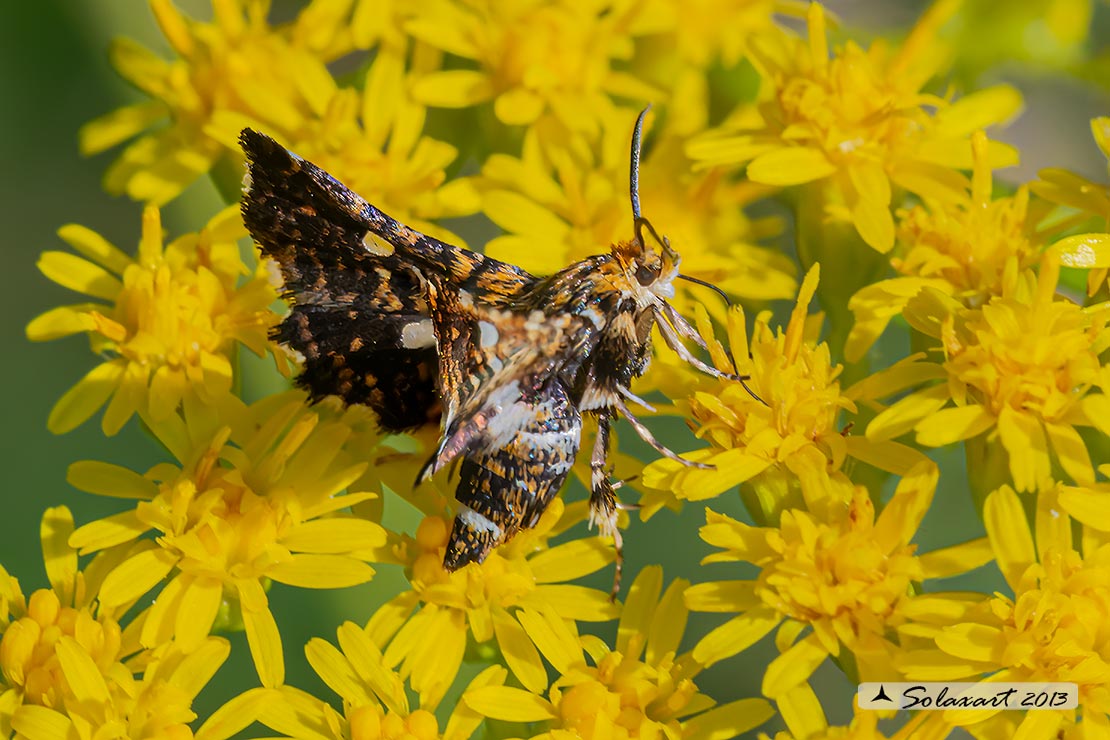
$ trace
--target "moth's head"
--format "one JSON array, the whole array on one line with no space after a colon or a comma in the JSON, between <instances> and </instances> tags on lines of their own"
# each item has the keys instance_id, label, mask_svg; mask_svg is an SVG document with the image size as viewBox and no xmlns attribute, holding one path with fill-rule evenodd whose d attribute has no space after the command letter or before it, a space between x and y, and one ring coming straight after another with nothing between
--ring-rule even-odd
<instances>
[{"instance_id":1,"label":"moth's head","mask_svg":"<svg viewBox=\"0 0 1110 740\"><path fill-rule=\"evenodd\" d=\"M673 281L678 274L679 256L670 245L666 237L660 237L648 220L641 215L639 196L639 166L643 121L652 106L648 105L638 116L632 136L630 164L630 192L634 223L635 236L632 240L615 243L612 248L613 254L625 272L631 284L664 299L674 296Z\"/></svg>"},{"instance_id":2,"label":"moth's head","mask_svg":"<svg viewBox=\"0 0 1110 740\"><path fill-rule=\"evenodd\" d=\"M641 217L636 219L635 229L636 233L633 239L615 243L612 248L613 255L624 271L629 282L664 299L672 298L674 294L673 282L678 274L680 259L679 255L670 245L666 237L660 237L647 220Z\"/></svg>"}]
</instances>

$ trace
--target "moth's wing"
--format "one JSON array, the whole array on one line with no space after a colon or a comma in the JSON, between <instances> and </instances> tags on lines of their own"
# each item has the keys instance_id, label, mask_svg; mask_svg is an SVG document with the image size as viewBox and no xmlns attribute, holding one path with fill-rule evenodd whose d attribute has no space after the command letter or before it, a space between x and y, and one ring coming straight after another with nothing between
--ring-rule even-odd
<instances>
[{"instance_id":1,"label":"moth's wing","mask_svg":"<svg viewBox=\"0 0 1110 740\"><path fill-rule=\"evenodd\" d=\"M461 457L456 498L460 503L445 557L445 567L453 570L469 562L481 562L492 548L510 539L520 529L533 527L570 472L580 443L581 416L571 397L566 358L576 356L582 343L588 340L593 327L580 318L568 315L539 319L533 314L477 308L479 335L486 323L498 333L494 341L477 339L469 342L469 355L458 360L470 363L471 372L458 389L458 403L445 418L444 436L423 475L429 475Z\"/></svg>"},{"instance_id":2,"label":"moth's wing","mask_svg":"<svg viewBox=\"0 0 1110 740\"><path fill-rule=\"evenodd\" d=\"M249 167L242 207L245 224L264 254L278 262L291 311L274 332L274 337L304 356L304 369L297 381L315 400L334 393L348 403L368 404L375 410L384 429L396 430L415 427L435 419L439 412L435 386L437 362L421 271L401 254L373 254L364 244L368 224L351 213L350 204L359 198L338 182L290 154L268 137L246 130L241 137Z\"/></svg>"},{"instance_id":3,"label":"moth's wing","mask_svg":"<svg viewBox=\"0 0 1110 740\"><path fill-rule=\"evenodd\" d=\"M489 305L506 305L513 302L517 294L536 283L536 278L520 268L425 235L397 221L366 201L322 169L292 153L267 136L245 128L240 135L240 141L249 161L249 189L243 204L246 218L252 201L261 209L273 211L277 207L295 225L323 217L344 230L343 246L348 250L377 256L392 253L404 264L415 268L428 278L435 277L471 294L475 299Z\"/></svg>"}]
</instances>

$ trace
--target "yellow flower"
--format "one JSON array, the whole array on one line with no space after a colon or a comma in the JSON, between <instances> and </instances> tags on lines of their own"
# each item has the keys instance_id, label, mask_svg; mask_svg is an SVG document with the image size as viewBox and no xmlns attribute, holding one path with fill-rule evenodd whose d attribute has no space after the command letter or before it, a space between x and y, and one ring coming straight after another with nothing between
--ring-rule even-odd
<instances>
[{"instance_id":1,"label":"yellow flower","mask_svg":"<svg viewBox=\"0 0 1110 740\"><path fill-rule=\"evenodd\" d=\"M888 439L914 429L919 445L941 446L990 434L985 440L992 447L998 441L1008 456L1008 473L1018 491L1034 491L1049 479L1054 457L1062 472L1079 484L1093 482L1094 472L1087 448L1076 427L1093 427L1110 434L1110 366L1101 366L1099 357L1110 345L1110 303L1083 308L1055 295L1059 265L1050 254L1041 263L1039 275L1009 273L1000 295L979 308L965 308L941 292L926 288L907 304L906 317L915 328L940 340L944 363L907 362L881 373L885 395L932 378L948 379L946 383L927 385L889 406L872 421L866 433L870 439Z\"/></svg>"},{"instance_id":2,"label":"yellow flower","mask_svg":"<svg viewBox=\"0 0 1110 740\"><path fill-rule=\"evenodd\" d=\"M488 242L484 252L539 274L552 274L573 262L604 251L614 242L629 238L632 232L629 199L628 141L635 114L623 108L600 118L605 131L593 144L580 134L561 135L548 125L529 128L520 158L494 153L484 165L481 180L483 212L507 233ZM766 193L766 188L727 181L719 170L693 175L676 133L663 130L641 163L641 197L645 213L681 254L683 273L713 283L730 294L756 300L785 298L794 292L793 265L784 256L752 244L758 239L777 234L782 224L776 219L749 220L741 207Z\"/></svg>"},{"instance_id":3,"label":"yellow flower","mask_svg":"<svg viewBox=\"0 0 1110 740\"><path fill-rule=\"evenodd\" d=\"M266 123L264 129L282 138L301 129L305 119L323 116L335 84L324 62L343 51L346 44L334 37L345 27L346 16L333 13L336 3L313 0L287 28L272 28L267 21L269 1L231 0L213 3L213 21L205 23L186 17L168 0L150 0L151 8L166 40L179 57L168 62L128 38L115 41L109 54L117 72L152 100L121 108L85 125L80 133L82 153L95 154L127 140L167 118L170 124L147 134L128 146L106 174L105 185L109 192L159 204L167 203L229 153L224 143L210 136L209 125L224 113L246 114Z\"/></svg>"},{"instance_id":4,"label":"yellow flower","mask_svg":"<svg viewBox=\"0 0 1110 740\"><path fill-rule=\"evenodd\" d=\"M197 733L198 740L214 740L230 737L256 720L286 737L307 738L349 738L353 740L467 740L481 723L482 717L460 701L441 732L433 704L422 703L419 708L411 709L403 679L386 665L379 646L372 641L366 631L347 621L337 629L339 648L319 638L312 639L304 649L309 662L320 677L342 700L342 711L337 711L327 702L294 687L252 689L231 700L210 717ZM466 690L503 685L508 672L500 666L489 666L472 680Z\"/></svg>"},{"instance_id":5,"label":"yellow flower","mask_svg":"<svg viewBox=\"0 0 1110 740\"><path fill-rule=\"evenodd\" d=\"M806 682L814 670L830 655L844 659L843 651L849 651L862 681L894 679L890 663L898 648L889 634L907 620L904 611L912 599L912 586L927 574L910 541L932 499L939 474L935 466L926 460L904 477L877 519L869 493L861 487L854 490L849 505L831 505L820 516L796 509L783 511L779 527L754 527L708 510L702 540L725 551L709 556L704 562L748 562L760 569L756 579L700 583L686 591L686 605L693 611L721 612L736 615L701 639L692 652L693 659L706 666L740 653L779 626L776 641L783 653L769 664L763 678L763 693L775 699Z\"/></svg>"},{"instance_id":6,"label":"yellow flower","mask_svg":"<svg viewBox=\"0 0 1110 740\"><path fill-rule=\"evenodd\" d=\"M949 200L963 192L964 176L953 170L971 168L971 153L967 138L972 131L1010 118L1021 104L1017 91L1003 85L969 95L954 104L919 90L937 72L943 57L932 37L957 6L954 0L941 0L922 17L899 50L892 52L878 41L866 51L851 41L830 58L826 37L824 11L818 3L811 4L808 12L809 34L805 41L780 31L751 41L751 58L766 84L757 113L739 116L734 127L747 132L735 134L727 128L691 143L690 154L706 165L748 163L747 176L755 182L781 186L821 183L827 185L825 194L827 215L853 224L862 240L881 253L893 247L895 231L890 209L893 187L900 187L927 198ZM1014 150L995 144L989 157L992 167L1016 163ZM932 116L927 108L940 109Z\"/></svg>"},{"instance_id":7,"label":"yellow flower","mask_svg":"<svg viewBox=\"0 0 1110 740\"><path fill-rule=\"evenodd\" d=\"M238 150L238 134L246 126L276 135L281 144L322 168L394 218L422 232L461 245L462 239L431 222L435 219L464 216L478 211L479 199L470 178L457 178L447 183L445 169L456 160L457 147L422 134L427 110L410 99L404 57L381 50L367 69L363 91L338 87L333 83L318 92L323 108L318 116L305 118L295 129L275 129L266 118L250 112L223 112L215 116L206 131L230 149Z\"/></svg>"},{"instance_id":8,"label":"yellow flower","mask_svg":"<svg viewBox=\"0 0 1110 740\"><path fill-rule=\"evenodd\" d=\"M419 15L404 25L410 35L436 48L474 62L479 69L459 69L430 72L416 82L413 93L418 100L430 106L462 108L493 100L496 117L507 125L528 125L547 113L571 130L596 131L598 117L613 108L609 95L647 102L660 96L655 89L630 74L615 69L615 64L632 57L634 37L654 29L648 3L592 4L561 0L540 3L533 0L486 0L470 3L439 0L424 3Z\"/></svg>"},{"instance_id":9,"label":"yellow flower","mask_svg":"<svg viewBox=\"0 0 1110 740\"><path fill-rule=\"evenodd\" d=\"M1047 200L1075 210L1077 214L1059 224L1057 228L1062 230L1081 225L1091 217L1102 222L1103 231L1073 235L1062 239L1053 245L1053 250L1058 253L1063 265L1091 269L1088 278L1088 295L1094 295L1110 273L1110 234L1106 233L1110 228L1110 186L1098 184L1067 170L1052 167L1039 172L1040 179L1029 185L1033 192ZM1107 168L1110 173L1110 117L1100 117L1091 120L1091 128L1096 144L1107 159Z\"/></svg>"},{"instance_id":10,"label":"yellow flower","mask_svg":"<svg viewBox=\"0 0 1110 740\"><path fill-rule=\"evenodd\" d=\"M59 251L45 252L37 263L42 273L59 284L105 303L87 303L58 307L37 317L27 326L27 336L34 341L46 341L78 333L87 333L93 352L106 358L55 404L47 424L55 434L70 431L108 403L101 425L106 434L115 434L137 410L157 420L169 418L185 398L207 403L231 391L232 361L238 342L261 356L271 349L266 332L278 320L269 307L278 296L263 265L240 286L242 275L251 275L241 260L236 240L245 233L237 205L218 213L199 234L186 234L164 247L159 210L151 205L144 210L142 236L134 260L89 229L76 225L64 226L58 234L87 259Z\"/></svg>"},{"instance_id":11,"label":"yellow flower","mask_svg":"<svg viewBox=\"0 0 1110 740\"><path fill-rule=\"evenodd\" d=\"M980 130L971 138L974 166L970 192L956 200L928 202L901 213L897 239L903 247L900 256L891 259L891 264L902 277L879 281L861 289L851 299L849 307L855 315L855 323L845 345L845 355L850 362L860 359L883 331L892 317L899 315L912 297L925 285L953 296L966 306L977 306L1000 294L1005 273L1032 267L1040 256L1046 235L1036 233L1037 222L1046 214L1030 210L1028 187L1020 187L1013 196L992 199L992 176L987 157L987 138Z\"/></svg>"},{"instance_id":12,"label":"yellow flower","mask_svg":"<svg viewBox=\"0 0 1110 740\"><path fill-rule=\"evenodd\" d=\"M989 494L984 507L984 522L999 567L1014 597L998 594L944 615L935 612L918 633L932 636L935 646L906 654L900 663L912 680L989 680L995 682L1072 682L1079 685L1078 710L1038 711L1012 718L983 711L948 712L950 720L963 724L981 722L972 729L995 727L995 736L1024 737L1058 737L1057 732L1081 719L1083 727L1106 728L1110 722L1110 639L1105 616L1110 607L1110 547L1104 536L1093 536L1085 528L1073 542L1072 521L1060 513L1055 488L1041 490L1031 528L1020 497L1007 485Z\"/></svg>"},{"instance_id":13,"label":"yellow flower","mask_svg":"<svg viewBox=\"0 0 1110 740\"><path fill-rule=\"evenodd\" d=\"M817 288L819 269L817 265L806 275L786 330L772 331L769 311L757 316L749 344L743 307L735 307L728 315L729 344L740 372L751 375L748 385L765 403L756 400L738 381L703 379L688 401L698 436L709 441L710 447L686 454L685 458L715 466L710 470L690 468L670 459L655 460L643 471L643 486L672 492L682 500L710 499L740 484L749 483L759 502L752 514L770 523L777 521L777 513L788 506L805 506L800 496L815 500L833 489L842 502L851 494L840 471L848 454L890 471L904 473L922 457L901 445L874 447L865 438L843 435L837 423L842 408L855 412L854 404L842 393L837 379L841 368L832 364L829 345L814 342L821 325L808 319L807 308ZM733 368L724 350L713 338L706 315L701 311L699 323L718 368L729 373ZM652 497L652 507L663 501ZM838 481L831 486L830 475Z\"/></svg>"},{"instance_id":14,"label":"yellow flower","mask_svg":"<svg viewBox=\"0 0 1110 740\"><path fill-rule=\"evenodd\" d=\"M816 695L808 685L803 684L777 697L776 704L780 715L787 727L787 731L776 733L773 738L763 733L759 735L760 740L912 740L943 740L949 736L952 726L944 721L942 712L916 712L896 731L889 735L879 730L878 724L880 720L889 719L893 712L862 710L853 702L854 713L850 724L841 726L830 726Z\"/></svg>"},{"instance_id":15,"label":"yellow flower","mask_svg":"<svg viewBox=\"0 0 1110 740\"><path fill-rule=\"evenodd\" d=\"M614 650L595 636L578 636L573 622L564 619L552 610L523 609L518 617L524 629L559 675L551 684L544 699L541 691L499 686L472 688L463 695L463 702L484 716L515 722L545 722L547 730L533 738L549 740L576 738L588 740L617 737L735 737L765 722L772 714L769 704L761 699L742 699L716 708L712 699L700 693L693 679L702 669L686 655L676 655L689 616L681 598L688 583L678 578L663 592L661 567L649 566L636 577L623 608Z\"/></svg>"},{"instance_id":16,"label":"yellow flower","mask_svg":"<svg viewBox=\"0 0 1110 740\"><path fill-rule=\"evenodd\" d=\"M0 735L30 737L93 737L93 730L113 732L112 738L191 737L187 724L195 718L190 704L230 653L227 640L208 637L186 651L171 642L142 653L132 634L122 629L118 619L132 604L111 607L97 601L97 591L106 569L121 559L122 551L102 553L83 572L78 570L78 554L65 543L73 530L73 518L65 506L46 510L42 524L43 553L52 588L38 590L25 600L17 582L0 569L0 589L8 612L0 640L0 689Z\"/></svg>"},{"instance_id":17,"label":"yellow flower","mask_svg":"<svg viewBox=\"0 0 1110 740\"><path fill-rule=\"evenodd\" d=\"M662 37L652 36L645 40L649 48L643 55L645 64L650 66L656 63L656 57L665 57L663 50L672 48L682 63L693 66L703 71L716 61L726 68L735 67L746 55L749 39L774 29L774 15L780 12L797 14L797 9L777 0L665 0L656 4L661 15Z\"/></svg>"},{"instance_id":18,"label":"yellow flower","mask_svg":"<svg viewBox=\"0 0 1110 740\"><path fill-rule=\"evenodd\" d=\"M569 582L602 569L614 559L612 547L596 536L548 547L548 539L585 520L584 504L565 510L561 499L554 499L533 529L524 530L489 554L485 561L448 574L442 565L452 521L432 513L419 524L407 561L411 589L394 598L371 619L366 629L377 644L386 644L385 665L401 666L400 673L419 694L423 705L435 705L454 681L469 643L489 652L494 646L518 680L530 690L539 691L546 685L546 674L540 657L520 622L520 609L553 609L566 620L607 621L618 615L608 593Z\"/></svg>"},{"instance_id":19,"label":"yellow flower","mask_svg":"<svg viewBox=\"0 0 1110 740\"><path fill-rule=\"evenodd\" d=\"M376 523L336 512L377 495L369 492L340 493L362 474L366 464L354 462L343 447L355 427L364 424L370 412L355 407L340 416L324 408L306 409L301 393L292 392L269 397L248 408L230 401L218 408L186 406L185 418L145 419L151 430L181 464L157 464L144 476L111 464L89 461L72 464L67 478L72 485L88 492L139 501L134 508L80 527L69 540L85 554L137 540L136 551L109 571L100 590L100 602L110 607L135 601L164 580L166 584L146 616L138 639L150 647L173 638L186 649L197 644L211 631L221 609L238 609L263 686L280 685L284 669L279 633L264 590L270 580L306 588L340 588L368 581L375 572L365 561L376 559L375 549L386 543L386 532ZM154 539L138 539L150 531Z\"/></svg>"}]
</instances>

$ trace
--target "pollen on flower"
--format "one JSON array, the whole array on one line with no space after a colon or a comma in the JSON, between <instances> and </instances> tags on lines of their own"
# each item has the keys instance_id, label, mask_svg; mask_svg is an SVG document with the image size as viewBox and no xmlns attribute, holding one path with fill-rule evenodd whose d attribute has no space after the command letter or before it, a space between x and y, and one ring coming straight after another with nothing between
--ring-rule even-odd
<instances>
[{"instance_id":1,"label":"pollen on flower","mask_svg":"<svg viewBox=\"0 0 1110 740\"><path fill-rule=\"evenodd\" d=\"M73 690L66 681L58 653L58 641L68 641L67 646L83 651L102 674L107 674L124 657L121 653L121 628L115 620L108 618L96 619L88 608L76 609L71 606L63 606L53 590L41 589L32 594L28 602L26 615L9 624L0 641L0 665L6 686L21 691L24 703L60 708L75 700Z\"/></svg>"},{"instance_id":2,"label":"pollen on flower","mask_svg":"<svg viewBox=\"0 0 1110 740\"><path fill-rule=\"evenodd\" d=\"M759 476L781 478L781 473L805 479L807 470L819 476L838 469L848 450L837 424L842 409L855 410L853 403L843 394L837 380L841 368L833 364L828 344L811 341L816 325L806 321L808 306L816 290L819 272L815 266L803 281L795 309L784 332L771 329L769 311L757 316L749 342L742 308L733 309L727 318L731 354L741 372L751 377L747 384L764 402L755 399L741 383L729 380L704 380L687 400L697 435L710 443L710 448L688 453L685 458L715 465L715 470L692 469L667 458L655 461L643 473L645 487L669 489L682 499L697 500L709 498ZM699 329L710 344L716 366L726 372L732 372L733 364L715 338L704 310L699 314ZM768 508L780 508L781 500Z\"/></svg>"},{"instance_id":3,"label":"pollen on flower","mask_svg":"<svg viewBox=\"0 0 1110 740\"><path fill-rule=\"evenodd\" d=\"M442 564L452 524L440 514L429 514L419 524L409 558L411 591L397 598L410 608L422 601L420 609L392 639L385 651L387 666L401 665L402 675L408 676L425 703L436 704L457 673L467 644L497 648L507 655L509 667L526 686L538 690L545 675L538 654L521 654L517 642L524 635L514 613L523 606L557 605L564 618L588 621L606 621L616 616L618 609L602 591L568 582L601 569L613 561L613 548L596 537L574 540L550 548L547 541L556 533L585 520L585 506L566 511L560 498L553 500L534 528L518 532L510 541L490 552L482 563L473 563L451 573ZM434 654L428 652L429 639L438 646Z\"/></svg>"},{"instance_id":4,"label":"pollen on flower","mask_svg":"<svg viewBox=\"0 0 1110 740\"><path fill-rule=\"evenodd\" d=\"M708 544L725 549L712 560L751 562L760 569L757 579L696 584L686 592L686 604L694 611L735 611L739 615L709 633L694 647L693 658L707 666L744 650L775 628L781 621L808 626L813 632L790 648L777 660L782 670L769 671L764 681L764 694L775 697L804 683L827 655L839 656L842 646L852 651L861 676L883 675L898 646L889 641L890 631L907 620L903 610L910 602L912 584L921 581L925 572L910 541L931 501L937 481L937 468L928 461L916 465L901 481L893 497L877 517L869 493L860 486L853 491L847 506L830 506L822 514L795 509L784 511L776 527L754 527L709 510L701 535Z\"/></svg>"},{"instance_id":5,"label":"pollen on flower","mask_svg":"<svg viewBox=\"0 0 1110 740\"><path fill-rule=\"evenodd\" d=\"M227 124L240 127L248 123L285 136L297 131L324 110L330 76L324 62L345 50L338 23L326 28L317 9L324 3L310 2L295 22L279 28L269 25L264 7L238 1L218 4L213 21L205 23L186 16L169 0L150 0L151 9L168 42L179 57L169 62L127 38L116 41L109 56L118 73L152 99L108 114L85 125L80 132L82 152L93 155L146 131L168 117L171 124L144 135L126 148L109 170L104 183L111 193L125 193L137 200L165 204L229 152L223 139L212 135Z\"/></svg>"},{"instance_id":6,"label":"pollen on flower","mask_svg":"<svg viewBox=\"0 0 1110 740\"><path fill-rule=\"evenodd\" d=\"M539 4L515 0L507 3L439 4L404 27L409 33L423 42L478 63L478 70L433 71L417 81L413 95L430 106L465 107L493 99L496 116L508 125L531 124L548 111L570 129L595 130L597 113L612 108L608 95L648 101L657 94L653 87L613 68L616 60L629 57L634 33L641 33L636 22L649 8L639 3L617 10L563 2Z\"/></svg>"},{"instance_id":7,"label":"pollen on flower","mask_svg":"<svg viewBox=\"0 0 1110 740\"><path fill-rule=\"evenodd\" d=\"M974 164L970 192L946 201L926 199L926 203L901 212L898 228L898 255L891 258L891 264L902 276L865 285L850 300L849 307L855 315L855 323L845 344L845 357L851 361L859 360L919 290L926 286L950 294L966 306L975 307L1002 293L1005 275L1032 267L1039 259L1044 247L1044 235L1037 234L1037 225L1042 215L1030 208L1029 188L1023 185L1011 196L993 198L987 138L981 130L970 137Z\"/></svg>"},{"instance_id":8,"label":"pollen on flower","mask_svg":"<svg viewBox=\"0 0 1110 740\"><path fill-rule=\"evenodd\" d=\"M714 702L699 692L694 679L703 668L688 653L677 654L688 617L681 595L689 583L678 579L662 590L662 568L654 566L643 569L631 586L613 649L596 638L579 638L572 624L561 619L557 612L524 610L520 620L525 632L561 675L551 683L546 700L520 689L500 686L467 690L463 701L485 716L511 721L547 721L547 733L533 738L558 736L567 731L587 740L616 737L734 737L761 724L771 715L768 703L757 699L743 699L707 712Z\"/></svg>"},{"instance_id":9,"label":"pollen on flower","mask_svg":"<svg viewBox=\"0 0 1110 740\"><path fill-rule=\"evenodd\" d=\"M130 603L167 578L167 584L147 615L139 640L150 648L173 637L187 649L209 634L222 606L240 609L263 685L280 684L283 669L280 642L263 587L268 580L306 588L341 588L371 580L375 571L368 563L386 542L386 531L377 523L337 512L377 496L369 492L341 493L361 477L367 463L354 461L344 446L355 430L347 417L331 415L325 408L309 411L300 392L266 398L252 407L223 406L221 416L235 420L232 426L222 426L204 412L186 413L185 422L196 447L179 437L180 426L146 418L153 433L180 459L181 467L164 463L143 478L118 467L93 461L72 465L68 479L76 487L93 492L104 491L104 479L129 481L139 502L133 511L81 526L70 539L86 553L132 540L153 530L159 547L140 551L107 573L99 596L109 606ZM121 529L112 523L127 519L128 525Z\"/></svg>"},{"instance_id":10,"label":"pollen on flower","mask_svg":"<svg viewBox=\"0 0 1110 740\"><path fill-rule=\"evenodd\" d=\"M895 228L890 210L892 186L900 186L925 197L951 195L951 181L963 176L945 169L953 160L970 161L965 120L973 110L978 123L1000 123L1015 113L1021 102L1015 90L999 87L972 95L954 103L920 92L920 88L936 71L941 55L931 48L930 39L955 8L955 3L938 3L922 17L900 50L891 53L883 43L865 50L851 41L829 57L824 10L814 2L808 10L809 39L795 38L780 32L752 42L752 59L769 84L769 93L759 105L759 123L748 120L742 132L716 132L691 143L691 156L709 165L748 162L748 178L771 185L794 185L828 180L835 195L826 203L829 216L852 223L865 243L882 253L894 246ZM1014 163L1012 152L996 145L991 158L996 163Z\"/></svg>"},{"instance_id":11,"label":"pollen on flower","mask_svg":"<svg viewBox=\"0 0 1110 740\"><path fill-rule=\"evenodd\" d=\"M57 434L76 428L107 402L102 424L105 433L115 434L137 410L165 420L188 396L208 403L231 391L232 361L238 342L261 356L271 349L266 332L278 320L269 307L277 295L262 267L242 285L239 280L248 270L240 259L236 240L243 232L236 207L223 210L198 234L187 234L164 246L159 210L151 205L144 211L142 234L137 255L132 259L94 233L77 225L63 228L59 234L89 260L61 252L45 252L38 263L41 271L61 285L90 294L107 303L63 306L40 315L26 327L29 339L43 341L78 333L87 333L93 351L107 358L61 398L52 410L47 426Z\"/></svg>"}]
</instances>

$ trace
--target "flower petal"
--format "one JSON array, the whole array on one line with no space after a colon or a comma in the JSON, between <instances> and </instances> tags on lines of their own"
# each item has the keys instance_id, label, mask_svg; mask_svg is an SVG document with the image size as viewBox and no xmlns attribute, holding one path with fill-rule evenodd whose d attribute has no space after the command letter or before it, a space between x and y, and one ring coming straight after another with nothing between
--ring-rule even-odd
<instances>
[{"instance_id":1,"label":"flower petal","mask_svg":"<svg viewBox=\"0 0 1110 740\"><path fill-rule=\"evenodd\" d=\"M770 698L774 698L806 682L821 663L828 657L828 653L816 634L811 634L775 659L769 664L764 674L761 693Z\"/></svg>"},{"instance_id":2,"label":"flower petal","mask_svg":"<svg viewBox=\"0 0 1110 740\"><path fill-rule=\"evenodd\" d=\"M244 627L255 666L263 687L271 688L281 685L284 680L284 666L281 636L272 614L266 604L265 594L257 581L250 580L238 582ZM254 606L261 603L261 607Z\"/></svg>"},{"instance_id":3,"label":"flower petal","mask_svg":"<svg viewBox=\"0 0 1110 740\"><path fill-rule=\"evenodd\" d=\"M514 722L538 722L553 719L557 716L555 708L545 699L525 690L503 686L486 686L467 691L462 699L468 706L485 716L495 719Z\"/></svg>"},{"instance_id":4,"label":"flower petal","mask_svg":"<svg viewBox=\"0 0 1110 740\"><path fill-rule=\"evenodd\" d=\"M693 657L699 663L707 667L719 661L737 654L746 649L770 633L782 620L782 616L772 608L761 607L746 612L735 617L711 631L698 642L693 651Z\"/></svg>"},{"instance_id":5,"label":"flower petal","mask_svg":"<svg viewBox=\"0 0 1110 740\"><path fill-rule=\"evenodd\" d=\"M938 410L920 421L914 428L916 432L916 440L919 444L930 447L939 447L975 437L993 427L996 421L995 417L983 406L975 404Z\"/></svg>"},{"instance_id":6,"label":"flower petal","mask_svg":"<svg viewBox=\"0 0 1110 740\"><path fill-rule=\"evenodd\" d=\"M51 410L47 423L48 429L55 434L63 434L72 430L87 420L107 401L118 387L127 363L122 358L96 366L60 398Z\"/></svg>"},{"instance_id":7,"label":"flower petal","mask_svg":"<svg viewBox=\"0 0 1110 740\"><path fill-rule=\"evenodd\" d=\"M467 107L486 101L493 97L494 91L490 78L481 72L470 70L448 70L435 72L425 75L416 80L412 87L411 94L419 102L432 107L460 108Z\"/></svg>"},{"instance_id":8,"label":"flower petal","mask_svg":"<svg viewBox=\"0 0 1110 740\"><path fill-rule=\"evenodd\" d=\"M146 500L151 500L158 494L158 486L154 482L127 468L104 462L88 460L72 463L67 470L66 480L69 484L82 491L115 498Z\"/></svg>"},{"instance_id":9,"label":"flower petal","mask_svg":"<svg viewBox=\"0 0 1110 740\"><path fill-rule=\"evenodd\" d=\"M919 560L924 572L924 577L928 579L946 578L981 567L994 560L994 553L989 538L982 537L971 541L925 553L920 556Z\"/></svg>"},{"instance_id":10,"label":"flower petal","mask_svg":"<svg viewBox=\"0 0 1110 740\"><path fill-rule=\"evenodd\" d=\"M601 569L613 561L615 557L612 547L597 536L584 539L571 541L538 553L528 561L538 584L572 581Z\"/></svg>"},{"instance_id":11,"label":"flower petal","mask_svg":"<svg viewBox=\"0 0 1110 740\"><path fill-rule=\"evenodd\" d=\"M1036 551L1024 509L1016 493L1008 486L1003 486L990 494L985 501L983 514L984 524L995 553L998 566L1008 584L1016 591L1022 575L1036 560Z\"/></svg>"},{"instance_id":12,"label":"flower petal","mask_svg":"<svg viewBox=\"0 0 1110 740\"><path fill-rule=\"evenodd\" d=\"M46 572L52 587L62 604L71 604L73 599L75 579L78 567L77 552L67 543L74 530L74 522L72 514L66 506L48 508L44 513L40 526L40 535Z\"/></svg>"},{"instance_id":13,"label":"flower petal","mask_svg":"<svg viewBox=\"0 0 1110 740\"><path fill-rule=\"evenodd\" d=\"M775 713L770 703L760 698L747 698L721 705L687 720L682 723L684 737L712 740L726 740L742 736L770 719Z\"/></svg>"},{"instance_id":14,"label":"flower petal","mask_svg":"<svg viewBox=\"0 0 1110 740\"><path fill-rule=\"evenodd\" d=\"M374 577L374 569L360 560L340 555L326 555L296 554L291 559L273 566L266 570L266 575L283 584L305 588L344 588L362 584Z\"/></svg>"},{"instance_id":15,"label":"flower petal","mask_svg":"<svg viewBox=\"0 0 1110 740\"><path fill-rule=\"evenodd\" d=\"M343 652L358 675L370 688L381 702L390 710L402 714L408 714L409 705L402 679L386 666L381 650L373 642L367 632L351 622L346 622L337 629L338 640Z\"/></svg>"},{"instance_id":16,"label":"flower petal","mask_svg":"<svg viewBox=\"0 0 1110 740\"><path fill-rule=\"evenodd\" d=\"M747 167L748 178L752 181L770 185L786 186L806 183L825 178L836 172L836 168L821 150L805 147L781 147L758 155Z\"/></svg>"},{"instance_id":17,"label":"flower petal","mask_svg":"<svg viewBox=\"0 0 1110 740\"><path fill-rule=\"evenodd\" d=\"M519 622L502 609L493 609L492 619L493 626L502 655L512 672L525 688L537 695L542 694L547 689L547 673L536 647Z\"/></svg>"},{"instance_id":18,"label":"flower petal","mask_svg":"<svg viewBox=\"0 0 1110 740\"><path fill-rule=\"evenodd\" d=\"M164 579L178 562L178 556L157 546L132 556L122 562L105 578L99 593L100 602L107 606L119 606L138 599Z\"/></svg>"}]
</instances>

